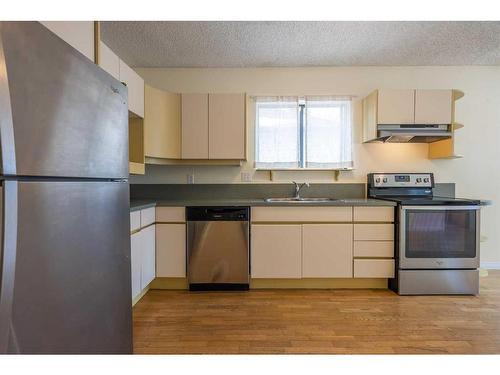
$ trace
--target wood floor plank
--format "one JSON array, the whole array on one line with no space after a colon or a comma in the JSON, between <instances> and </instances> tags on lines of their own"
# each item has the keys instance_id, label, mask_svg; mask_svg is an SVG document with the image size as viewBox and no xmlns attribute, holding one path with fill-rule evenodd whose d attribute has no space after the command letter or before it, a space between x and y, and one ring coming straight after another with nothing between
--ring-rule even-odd
<instances>
[{"instance_id":1,"label":"wood floor plank","mask_svg":"<svg viewBox=\"0 0 500 375\"><path fill-rule=\"evenodd\" d=\"M142 354L384 354L500 354L500 271L489 271L489 276L481 278L481 294L477 296L399 296L388 290L254 290L247 292L218 292L196 293L184 291L151 290L134 306L134 352Z\"/></svg>"}]
</instances>

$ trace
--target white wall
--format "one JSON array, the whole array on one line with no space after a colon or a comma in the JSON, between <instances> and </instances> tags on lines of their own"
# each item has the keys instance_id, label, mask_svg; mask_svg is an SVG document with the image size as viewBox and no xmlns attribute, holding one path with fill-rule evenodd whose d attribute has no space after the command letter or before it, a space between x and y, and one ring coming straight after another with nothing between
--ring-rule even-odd
<instances>
[{"instance_id":1,"label":"white wall","mask_svg":"<svg viewBox=\"0 0 500 375\"><path fill-rule=\"evenodd\" d=\"M500 207L496 204L500 199L500 73L500 66L490 67L336 67L290 68L222 69L138 69L139 74L152 86L174 92L245 92L250 95L293 95L336 94L355 95L354 118L354 149L355 171L342 172L338 182L365 182L367 172L416 171L433 171L437 182L455 182L457 196L494 200L494 205L482 210L482 262L500 262ZM463 91L466 95L456 103L456 121L465 125L457 132L456 151L464 158L449 160L427 160L427 144L361 144L361 98L377 88L455 88ZM269 173L253 170L253 141L254 137L253 114L251 110L248 123L248 161L240 167L208 167L148 166L146 176L132 178L132 183L186 183L186 174L194 173L196 183L232 183L241 182L241 171L251 173L254 182L269 182ZM333 172L281 172L275 174L275 180L285 181L296 180L333 182Z\"/></svg>"}]
</instances>

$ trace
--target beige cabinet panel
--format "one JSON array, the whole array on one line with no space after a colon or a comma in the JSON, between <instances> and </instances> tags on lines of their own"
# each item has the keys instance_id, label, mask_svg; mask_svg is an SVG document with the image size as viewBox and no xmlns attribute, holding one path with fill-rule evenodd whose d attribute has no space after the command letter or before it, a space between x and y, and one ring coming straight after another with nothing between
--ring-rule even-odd
<instances>
[{"instance_id":1,"label":"beige cabinet panel","mask_svg":"<svg viewBox=\"0 0 500 375\"><path fill-rule=\"evenodd\" d=\"M156 207L156 222L163 223L178 223L185 222L185 207Z\"/></svg>"},{"instance_id":2,"label":"beige cabinet panel","mask_svg":"<svg viewBox=\"0 0 500 375\"><path fill-rule=\"evenodd\" d=\"M367 241L392 241L394 238L394 224L354 224L354 240Z\"/></svg>"},{"instance_id":3,"label":"beige cabinet panel","mask_svg":"<svg viewBox=\"0 0 500 375\"><path fill-rule=\"evenodd\" d=\"M120 80L126 84L128 89L128 107L129 111L142 118L144 117L144 80L132 69L125 63L120 59Z\"/></svg>"},{"instance_id":4,"label":"beige cabinet panel","mask_svg":"<svg viewBox=\"0 0 500 375\"><path fill-rule=\"evenodd\" d=\"M394 222L394 207L354 207L353 218L355 222Z\"/></svg>"},{"instance_id":5,"label":"beige cabinet panel","mask_svg":"<svg viewBox=\"0 0 500 375\"><path fill-rule=\"evenodd\" d=\"M377 138L377 111L378 91L375 91L362 100L363 121L362 138L363 142L367 142L376 138Z\"/></svg>"},{"instance_id":6,"label":"beige cabinet panel","mask_svg":"<svg viewBox=\"0 0 500 375\"><path fill-rule=\"evenodd\" d=\"M155 224L141 230L141 251L141 290L147 287L155 277L156 273L155 237Z\"/></svg>"},{"instance_id":7,"label":"beige cabinet panel","mask_svg":"<svg viewBox=\"0 0 500 375\"><path fill-rule=\"evenodd\" d=\"M304 224L302 228L302 277L307 278L350 278L353 274L352 266L353 262L353 224Z\"/></svg>"},{"instance_id":8,"label":"beige cabinet panel","mask_svg":"<svg viewBox=\"0 0 500 375\"><path fill-rule=\"evenodd\" d=\"M251 230L251 278L289 278L300 279L302 274L301 267L302 262L301 249L301 225L252 225Z\"/></svg>"},{"instance_id":9,"label":"beige cabinet panel","mask_svg":"<svg viewBox=\"0 0 500 375\"><path fill-rule=\"evenodd\" d=\"M94 21L41 21L40 23L46 27L89 59L94 62Z\"/></svg>"},{"instance_id":10,"label":"beige cabinet panel","mask_svg":"<svg viewBox=\"0 0 500 375\"><path fill-rule=\"evenodd\" d=\"M394 241L354 241L354 257L381 257L392 258L394 255Z\"/></svg>"},{"instance_id":11,"label":"beige cabinet panel","mask_svg":"<svg viewBox=\"0 0 500 375\"><path fill-rule=\"evenodd\" d=\"M140 231L136 233L131 235L131 280L132 298L134 298L141 293L141 266L142 262L141 251L142 238L143 236Z\"/></svg>"},{"instance_id":12,"label":"beige cabinet panel","mask_svg":"<svg viewBox=\"0 0 500 375\"><path fill-rule=\"evenodd\" d=\"M414 96L415 90L410 89L404 90L382 90L378 90L378 103L377 124L414 124Z\"/></svg>"},{"instance_id":13,"label":"beige cabinet panel","mask_svg":"<svg viewBox=\"0 0 500 375\"><path fill-rule=\"evenodd\" d=\"M186 224L156 224L156 277L186 277Z\"/></svg>"},{"instance_id":14,"label":"beige cabinet panel","mask_svg":"<svg viewBox=\"0 0 500 375\"><path fill-rule=\"evenodd\" d=\"M181 94L181 155L182 159L209 159L209 135L208 94Z\"/></svg>"},{"instance_id":15,"label":"beige cabinet panel","mask_svg":"<svg viewBox=\"0 0 500 375\"><path fill-rule=\"evenodd\" d=\"M352 222L352 206L340 207L320 207L252 207L251 218L253 222Z\"/></svg>"},{"instance_id":16,"label":"beige cabinet panel","mask_svg":"<svg viewBox=\"0 0 500 375\"><path fill-rule=\"evenodd\" d=\"M209 94L209 159L245 159L245 94Z\"/></svg>"},{"instance_id":17,"label":"beige cabinet panel","mask_svg":"<svg viewBox=\"0 0 500 375\"><path fill-rule=\"evenodd\" d=\"M140 229L141 225L141 214L139 210L138 210L130 213L130 230L133 231Z\"/></svg>"},{"instance_id":18,"label":"beige cabinet panel","mask_svg":"<svg viewBox=\"0 0 500 375\"><path fill-rule=\"evenodd\" d=\"M181 155L181 94L171 93L145 85L145 105L144 130L145 156L155 158L176 159L180 159Z\"/></svg>"},{"instance_id":19,"label":"beige cabinet panel","mask_svg":"<svg viewBox=\"0 0 500 375\"><path fill-rule=\"evenodd\" d=\"M452 90L416 90L415 95L415 124L452 124Z\"/></svg>"},{"instance_id":20,"label":"beige cabinet panel","mask_svg":"<svg viewBox=\"0 0 500 375\"><path fill-rule=\"evenodd\" d=\"M155 207L148 207L150 208L142 209L141 212L141 227L144 227L154 223L155 221Z\"/></svg>"},{"instance_id":21,"label":"beige cabinet panel","mask_svg":"<svg viewBox=\"0 0 500 375\"><path fill-rule=\"evenodd\" d=\"M354 278L393 278L395 270L394 269L395 265L394 260L390 259L354 259Z\"/></svg>"},{"instance_id":22,"label":"beige cabinet panel","mask_svg":"<svg viewBox=\"0 0 500 375\"><path fill-rule=\"evenodd\" d=\"M120 60L118 56L104 43L100 40L99 59L99 66L111 75L118 80L120 80Z\"/></svg>"}]
</instances>

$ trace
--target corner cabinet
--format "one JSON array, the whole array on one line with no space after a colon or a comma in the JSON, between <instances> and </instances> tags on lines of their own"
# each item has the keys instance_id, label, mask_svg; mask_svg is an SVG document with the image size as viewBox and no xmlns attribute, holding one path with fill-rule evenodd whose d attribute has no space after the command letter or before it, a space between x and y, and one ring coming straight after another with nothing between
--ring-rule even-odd
<instances>
[{"instance_id":1,"label":"corner cabinet","mask_svg":"<svg viewBox=\"0 0 500 375\"><path fill-rule=\"evenodd\" d=\"M429 144L428 158L432 159L443 158L456 158L460 156L455 153L454 144L455 131L463 126L455 122L455 102L465 94L457 90L445 89L406 89L400 90L380 89L373 92L363 99L363 142L370 142L377 138L377 125L406 124L450 124L452 134L451 138L435 142Z\"/></svg>"}]
</instances>

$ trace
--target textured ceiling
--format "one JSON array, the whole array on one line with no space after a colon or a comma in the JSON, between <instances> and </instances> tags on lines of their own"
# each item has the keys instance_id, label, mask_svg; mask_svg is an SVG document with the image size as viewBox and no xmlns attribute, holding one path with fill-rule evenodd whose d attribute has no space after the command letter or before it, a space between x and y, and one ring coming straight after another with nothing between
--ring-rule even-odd
<instances>
[{"instance_id":1,"label":"textured ceiling","mask_svg":"<svg viewBox=\"0 0 500 375\"><path fill-rule=\"evenodd\" d=\"M500 65L500 22L274 22L137 22L102 22L102 40L132 67L268 67L303 66L438 65Z\"/></svg>"}]
</instances>

